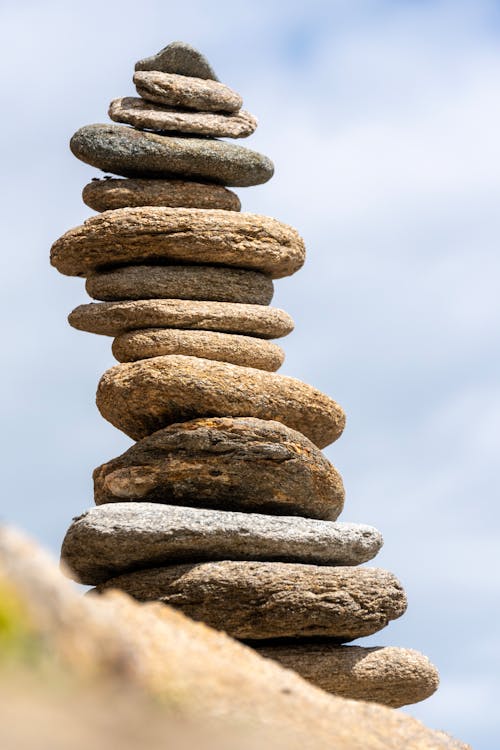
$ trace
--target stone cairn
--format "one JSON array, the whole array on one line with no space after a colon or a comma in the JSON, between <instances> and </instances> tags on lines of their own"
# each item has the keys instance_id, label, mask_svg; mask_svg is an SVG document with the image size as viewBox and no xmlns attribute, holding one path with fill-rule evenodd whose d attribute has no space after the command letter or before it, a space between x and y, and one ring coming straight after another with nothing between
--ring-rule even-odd
<instances>
[{"instance_id":1,"label":"stone cairn","mask_svg":"<svg viewBox=\"0 0 500 750\"><path fill-rule=\"evenodd\" d=\"M62 274L86 277L86 290L97 302L78 306L68 318L76 329L114 337L112 351L119 363L104 374L97 389L97 404L102 416L137 442L123 454L94 470L95 506L73 521L63 542L62 559L75 578L101 592L113 586L142 601L159 600L242 641L333 694L398 706L422 700L434 692L438 681L436 670L422 654L402 648L369 648L342 644L373 634L404 613L407 599L398 579L383 569L359 566L375 556L383 543L379 531L369 526L335 521L343 509L344 489L340 475L319 450L340 437L346 417L337 403L307 384L275 373L285 359L282 349L269 340L289 334L294 324L286 313L270 306L274 281L300 270L306 250L297 231L273 218L240 212L240 200L227 186L250 186L266 182L273 174L273 164L266 156L220 139L251 136L258 122L242 108L242 97L219 81L205 58L189 45L177 42L135 65L134 82L139 96L115 99L108 112L115 124L84 125L70 140L73 154L86 163L120 177L94 179L83 189L83 202L100 213L55 241L50 261Z\"/></svg>"}]
</instances>

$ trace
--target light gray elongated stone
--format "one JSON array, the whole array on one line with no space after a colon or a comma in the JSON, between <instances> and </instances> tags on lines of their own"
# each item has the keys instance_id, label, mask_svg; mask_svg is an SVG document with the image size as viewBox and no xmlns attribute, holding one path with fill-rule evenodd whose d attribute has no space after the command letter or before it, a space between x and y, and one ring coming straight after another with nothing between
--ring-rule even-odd
<instances>
[{"instance_id":1,"label":"light gray elongated stone","mask_svg":"<svg viewBox=\"0 0 500 750\"><path fill-rule=\"evenodd\" d=\"M287 335L293 330L293 321L287 313L277 308L261 305L253 305L225 302L158 299L90 303L78 306L68 316L69 323L77 329L103 335L114 336L133 330L152 328L173 328L217 331L255 336L265 338L276 338Z\"/></svg>"},{"instance_id":2,"label":"light gray elongated stone","mask_svg":"<svg viewBox=\"0 0 500 750\"><path fill-rule=\"evenodd\" d=\"M135 65L135 70L154 70L181 75L206 79L218 80L218 79L213 69L204 55L192 46L182 41L174 41L165 47L156 54L140 60Z\"/></svg>"},{"instance_id":3,"label":"light gray elongated stone","mask_svg":"<svg viewBox=\"0 0 500 750\"><path fill-rule=\"evenodd\" d=\"M327 692L350 699L375 702L395 708L425 700L435 692L439 684L439 676L437 670L427 657L412 649L393 647L377 647L341 646L309 640L299 640L294 643L263 645L257 645L256 649L262 656L272 659L288 669L292 669L304 678Z\"/></svg>"},{"instance_id":4,"label":"light gray elongated stone","mask_svg":"<svg viewBox=\"0 0 500 750\"><path fill-rule=\"evenodd\" d=\"M166 106L180 108L185 108L202 112L206 111L234 113L239 111L242 105L242 97L224 84L208 79L202 79L155 71L135 71L133 79L137 91L143 99Z\"/></svg>"},{"instance_id":5,"label":"light gray elongated stone","mask_svg":"<svg viewBox=\"0 0 500 750\"><path fill-rule=\"evenodd\" d=\"M67 564L77 579L86 584L96 585L118 574L139 568L154 567L185 561L194 562L209 560L253 560L295 562L331 565L357 565L374 557L382 545L382 537L376 529L365 525L323 521L294 517L222 511L147 503L112 503L92 508L74 520L65 537L62 548L62 561Z\"/></svg>"},{"instance_id":6,"label":"light gray elongated stone","mask_svg":"<svg viewBox=\"0 0 500 750\"><path fill-rule=\"evenodd\" d=\"M82 161L107 172L126 177L161 178L183 177L187 179L204 180L228 186L242 187L265 183L273 176L274 165L266 156L242 146L215 139L197 137L177 137L142 131L124 125L112 124L92 124L80 128L71 138L70 147L73 154Z\"/></svg>"},{"instance_id":7,"label":"light gray elongated stone","mask_svg":"<svg viewBox=\"0 0 500 750\"><path fill-rule=\"evenodd\" d=\"M237 638L253 640L322 636L345 642L377 632L406 611L406 597L400 582L390 572L377 568L355 567L333 567L275 562L239 562L225 561L152 568L125 574L112 578L97 588L100 592L112 587L120 589L141 601L161 601L179 609L194 620L200 620Z\"/></svg>"}]
</instances>

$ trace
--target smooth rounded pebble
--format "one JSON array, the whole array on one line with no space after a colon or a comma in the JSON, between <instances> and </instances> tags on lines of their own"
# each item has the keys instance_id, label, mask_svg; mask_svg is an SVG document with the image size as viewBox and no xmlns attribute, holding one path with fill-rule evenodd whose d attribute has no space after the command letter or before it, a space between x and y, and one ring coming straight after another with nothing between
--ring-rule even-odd
<instances>
[{"instance_id":1,"label":"smooth rounded pebble","mask_svg":"<svg viewBox=\"0 0 500 750\"><path fill-rule=\"evenodd\" d=\"M95 585L121 573L141 568L154 567L186 561L195 562L210 560L253 560L310 563L326 565L357 565L375 557L382 544L381 534L371 526L322 521L293 517L231 512L145 503L113 503L93 508L74 520L65 537L62 548L62 560L81 583Z\"/></svg>"},{"instance_id":2,"label":"smooth rounded pebble","mask_svg":"<svg viewBox=\"0 0 500 750\"><path fill-rule=\"evenodd\" d=\"M151 568L114 577L99 586L98 591L114 588L121 589L139 601L160 601L180 610L193 619L203 622L236 638L253 640L321 636L331 638L340 643L373 634L404 613L407 605L403 588L394 575L382 569L361 567L333 567L275 562L226 561Z\"/></svg>"},{"instance_id":3,"label":"smooth rounded pebble","mask_svg":"<svg viewBox=\"0 0 500 750\"><path fill-rule=\"evenodd\" d=\"M124 125L112 124L92 124L80 128L71 138L70 147L73 154L82 161L107 172L128 177L170 178L174 176L211 181L219 184L238 187L257 185L267 182L273 176L274 168L270 158L242 146L210 138L181 136L177 137L138 130Z\"/></svg>"},{"instance_id":4,"label":"smooth rounded pebble","mask_svg":"<svg viewBox=\"0 0 500 750\"><path fill-rule=\"evenodd\" d=\"M170 107L183 108L205 112L224 112L231 113L238 112L242 105L242 97L223 83L209 79L203 79L158 71L135 71L133 80L138 94L145 100Z\"/></svg>"},{"instance_id":5,"label":"smooth rounded pebble","mask_svg":"<svg viewBox=\"0 0 500 750\"><path fill-rule=\"evenodd\" d=\"M251 368L180 355L169 355L115 366L106 371L99 382L96 398L97 405L103 417L136 441L170 424L203 417L245 416L275 420L301 432L321 449L339 437L345 425L345 414L337 403L316 389L296 379Z\"/></svg>"},{"instance_id":6,"label":"smooth rounded pebble","mask_svg":"<svg viewBox=\"0 0 500 750\"><path fill-rule=\"evenodd\" d=\"M439 676L437 670L427 657L414 650L395 647L377 647L341 646L311 641L293 643L256 646L257 651L264 657L272 659L288 669L293 670L313 684L330 693L350 699L375 702L395 708L423 701L435 692L439 684Z\"/></svg>"},{"instance_id":7,"label":"smooth rounded pebble","mask_svg":"<svg viewBox=\"0 0 500 750\"><path fill-rule=\"evenodd\" d=\"M153 70L198 78L218 80L214 71L205 56L192 46L182 41L175 41L164 47L161 51L154 55L140 60L135 64L135 70Z\"/></svg>"},{"instance_id":8,"label":"smooth rounded pebble","mask_svg":"<svg viewBox=\"0 0 500 750\"><path fill-rule=\"evenodd\" d=\"M267 305L271 302L274 290L273 283L270 277L259 272L239 269L209 266L181 266L140 265L121 267L113 270L93 273L88 276L86 282L86 291L93 298L106 301L157 299L180 299L228 302Z\"/></svg>"},{"instance_id":9,"label":"smooth rounded pebble","mask_svg":"<svg viewBox=\"0 0 500 750\"><path fill-rule=\"evenodd\" d=\"M153 357L176 354L198 357L274 372L282 365L285 357L283 350L275 344L257 337L209 331L158 328L131 331L123 334L114 339L112 347L113 354L119 362L130 362Z\"/></svg>"},{"instance_id":10,"label":"smooth rounded pebble","mask_svg":"<svg viewBox=\"0 0 500 750\"><path fill-rule=\"evenodd\" d=\"M141 501L288 515L300 515L313 518L335 520L342 511L345 495L341 476L318 448L305 436L279 422L248 417L222 417L193 420L171 425L158 431L134 444L122 455L96 468L94 472L94 498L97 505L123 501Z\"/></svg>"},{"instance_id":11,"label":"smooth rounded pebble","mask_svg":"<svg viewBox=\"0 0 500 750\"><path fill-rule=\"evenodd\" d=\"M78 306L68 315L68 321L74 328L101 335L116 336L131 330L162 327L220 331L257 336L264 338L278 338L286 335L293 330L293 321L287 313L277 308L261 305L253 305L225 302L180 300L168 299L139 300L91 303Z\"/></svg>"},{"instance_id":12,"label":"smooth rounded pebble","mask_svg":"<svg viewBox=\"0 0 500 750\"><path fill-rule=\"evenodd\" d=\"M139 179L109 178L100 179L95 178L83 188L82 197L86 205L99 212L129 207L155 206L170 207L181 207L205 209L219 209L231 211L241 211L241 202L237 195L223 186L207 183L200 183L175 179Z\"/></svg>"},{"instance_id":13,"label":"smooth rounded pebble","mask_svg":"<svg viewBox=\"0 0 500 750\"><path fill-rule=\"evenodd\" d=\"M162 132L166 131L215 137L243 138L251 135L257 127L257 119L248 112L243 110L232 114L225 114L218 112L204 112L181 110L170 107L157 105L138 97L124 97L112 101L108 111L110 119L116 122L127 124L140 129L145 129Z\"/></svg>"},{"instance_id":14,"label":"smooth rounded pebble","mask_svg":"<svg viewBox=\"0 0 500 750\"><path fill-rule=\"evenodd\" d=\"M51 246L51 263L63 274L84 277L94 270L111 266L154 261L211 264L249 269L263 272L274 278L280 278L293 274L301 268L305 259L305 248L303 240L295 229L272 218L254 214L217 210L205 210L190 208L137 207L114 210L90 217L81 225L68 231Z\"/></svg>"}]
</instances>

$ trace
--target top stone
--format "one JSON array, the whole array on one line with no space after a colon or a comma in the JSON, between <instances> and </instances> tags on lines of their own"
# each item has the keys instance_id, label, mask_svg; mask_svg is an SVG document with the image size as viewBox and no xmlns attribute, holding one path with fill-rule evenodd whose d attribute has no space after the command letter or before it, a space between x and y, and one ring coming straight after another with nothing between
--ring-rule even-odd
<instances>
[{"instance_id":1,"label":"top stone","mask_svg":"<svg viewBox=\"0 0 500 750\"><path fill-rule=\"evenodd\" d=\"M175 41L170 44L154 55L138 61L135 65L135 71L160 71L166 73L170 73L204 79L219 80L205 57L197 50L190 45L180 41Z\"/></svg>"}]
</instances>

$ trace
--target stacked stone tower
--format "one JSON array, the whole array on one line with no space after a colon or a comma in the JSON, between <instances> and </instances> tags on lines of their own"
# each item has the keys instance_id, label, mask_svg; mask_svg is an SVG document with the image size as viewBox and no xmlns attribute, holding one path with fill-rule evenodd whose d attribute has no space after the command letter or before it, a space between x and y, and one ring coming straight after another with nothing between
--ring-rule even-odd
<instances>
[{"instance_id":1,"label":"stacked stone tower","mask_svg":"<svg viewBox=\"0 0 500 750\"><path fill-rule=\"evenodd\" d=\"M285 357L281 348L269 340L289 334L294 324L285 312L270 306L274 280L297 272L304 262L304 243L294 229L274 219L240 212L240 200L227 186L250 186L268 181L274 168L267 157L219 138L243 138L255 131L256 119L241 109L242 97L218 81L206 58L184 43L173 43L156 55L136 63L134 79L139 97L113 100L108 114L117 123L84 126L71 138L71 151L86 163L119 176L93 180L82 192L85 203L100 213L64 235L52 245L51 262L63 274L86 277L86 290L97 302L80 306L68 316L74 328L114 337L113 352L119 363L104 374L97 389L97 406L104 417L137 442L123 454L94 471L95 507L74 520L65 538L61 556L76 579L101 591L115 586L141 601L160 600L241 640L332 693L397 706L421 700L436 690L438 674L428 660L417 652L400 648L372 648L342 645L378 631L406 610L406 597L398 580L388 571L360 565L376 556L383 539L374 527L335 521L343 509L344 491L340 475L320 451L341 435L346 417L336 402L305 383L275 373Z\"/></svg>"}]
</instances>

